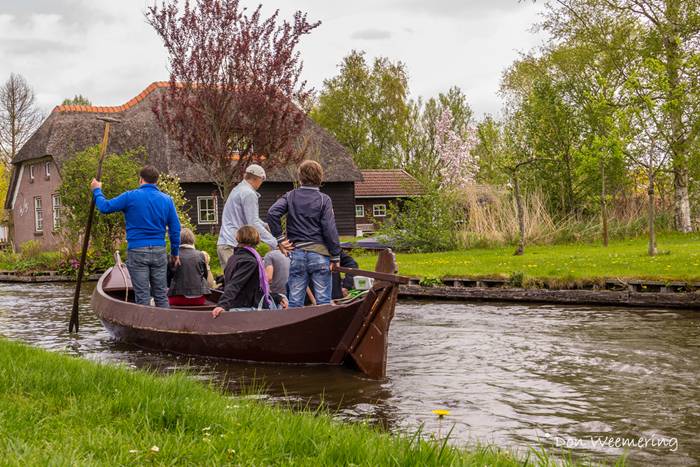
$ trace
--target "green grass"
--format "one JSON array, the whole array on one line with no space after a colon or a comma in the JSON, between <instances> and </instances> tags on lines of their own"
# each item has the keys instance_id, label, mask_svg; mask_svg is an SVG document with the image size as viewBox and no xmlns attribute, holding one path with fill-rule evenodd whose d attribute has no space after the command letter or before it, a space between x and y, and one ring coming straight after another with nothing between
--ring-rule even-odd
<instances>
[{"instance_id":1,"label":"green grass","mask_svg":"<svg viewBox=\"0 0 700 467\"><path fill-rule=\"evenodd\" d=\"M519 272L528 280L538 279L568 282L585 281L594 281L605 278L696 281L700 280L700 234L665 234L659 236L657 243L659 255L651 258L647 254L647 240L642 238L611 242L607 248L592 244L572 244L537 246L527 246L524 256L513 256L514 247L506 247L423 254L396 254L400 274L425 278L450 277L509 277ZM364 255L357 258L362 268L373 269L375 260L373 256Z\"/></svg>"},{"instance_id":2,"label":"green grass","mask_svg":"<svg viewBox=\"0 0 700 467\"><path fill-rule=\"evenodd\" d=\"M391 435L363 423L348 424L336 421L324 411L296 411L275 407L244 398L227 396L182 374L162 376L99 364L37 349L0 339L0 450L3 465L290 465L497 465L501 466L554 465L555 461L542 450L532 450L523 457L491 446L477 446L469 450L454 448L439 442L422 440L418 437Z\"/></svg>"}]
</instances>

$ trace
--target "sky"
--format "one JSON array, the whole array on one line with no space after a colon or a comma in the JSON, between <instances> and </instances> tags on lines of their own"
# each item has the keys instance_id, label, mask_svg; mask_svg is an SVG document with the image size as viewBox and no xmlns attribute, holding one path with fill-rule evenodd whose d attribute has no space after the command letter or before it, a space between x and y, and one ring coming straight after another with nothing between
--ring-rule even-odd
<instances>
[{"instance_id":1,"label":"sky","mask_svg":"<svg viewBox=\"0 0 700 467\"><path fill-rule=\"evenodd\" d=\"M334 76L343 57L353 49L366 51L368 57L383 56L404 62L408 70L412 97L431 97L456 85L464 91L477 116L487 114L498 115L501 105L498 89L502 73L518 56L542 43L544 36L532 32L532 25L538 21L544 2L509 0L357 0L350 2L331 0L262 0L266 14L279 9L282 18L291 18L295 9L307 12L310 21L321 20L321 26L303 38L300 47L304 64L303 78L316 90L320 90L324 79ZM96 105L121 105L140 92L151 82L168 79L166 52L152 28L145 21L144 12L153 0L0 0L0 80L5 81L11 72L22 74L34 89L39 106L47 113L66 97L82 94ZM260 1L240 0L243 5L254 9Z\"/></svg>"}]
</instances>

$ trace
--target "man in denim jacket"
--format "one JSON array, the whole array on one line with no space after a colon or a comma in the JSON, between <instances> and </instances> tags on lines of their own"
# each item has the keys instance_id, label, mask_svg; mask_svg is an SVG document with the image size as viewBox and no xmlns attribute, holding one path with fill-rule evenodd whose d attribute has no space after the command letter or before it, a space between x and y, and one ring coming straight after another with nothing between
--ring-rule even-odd
<instances>
[{"instance_id":1,"label":"man in denim jacket","mask_svg":"<svg viewBox=\"0 0 700 467\"><path fill-rule=\"evenodd\" d=\"M269 209L267 219L272 233L280 243L286 241L295 246L290 254L291 260L289 280L289 307L303 307L308 283L312 284L317 304L321 305L330 303L332 290L331 271L338 263L341 250L331 199L319 189L323 179L323 169L318 162L307 160L299 166L299 179L302 186L285 194ZM286 234L282 231L281 218L286 214Z\"/></svg>"}]
</instances>

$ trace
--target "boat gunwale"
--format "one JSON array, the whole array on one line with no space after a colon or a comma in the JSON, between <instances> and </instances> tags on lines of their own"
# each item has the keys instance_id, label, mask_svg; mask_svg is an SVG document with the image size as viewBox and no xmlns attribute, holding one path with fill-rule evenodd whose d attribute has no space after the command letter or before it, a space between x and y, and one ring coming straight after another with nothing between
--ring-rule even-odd
<instances>
[{"instance_id":1,"label":"boat gunwale","mask_svg":"<svg viewBox=\"0 0 700 467\"><path fill-rule=\"evenodd\" d=\"M245 317L278 317L276 313L292 313L296 315L287 314L285 322L279 322L263 327L257 327L253 329L240 329L240 322L238 329L224 329L219 332L199 331L195 330L187 331L170 328L137 326L132 322L127 322L117 319L116 313L105 313L101 311L93 304L93 310L100 320L107 321L114 324L138 330L176 334L185 334L205 336L218 336L235 335L256 332L262 332L297 324L301 322L320 317L331 312L347 310L361 306L366 298L349 304L337 305L318 305L302 307L293 311L258 310L230 312L222 314L216 319L219 327L231 327L236 326L236 322ZM211 310L195 310L184 308L163 309L158 307L127 302L118 299L105 292L102 287L104 280L113 268L109 268L99 279L94 292L104 301L124 308L124 306L145 312L172 313L180 316L182 320L200 318L205 314L211 316ZM92 301L96 300L93 294Z\"/></svg>"}]
</instances>

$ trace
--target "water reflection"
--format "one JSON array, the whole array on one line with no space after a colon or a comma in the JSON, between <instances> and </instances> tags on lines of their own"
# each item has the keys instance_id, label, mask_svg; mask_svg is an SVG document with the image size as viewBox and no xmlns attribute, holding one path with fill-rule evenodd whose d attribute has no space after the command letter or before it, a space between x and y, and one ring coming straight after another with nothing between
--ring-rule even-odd
<instances>
[{"instance_id":1,"label":"water reflection","mask_svg":"<svg viewBox=\"0 0 700 467\"><path fill-rule=\"evenodd\" d=\"M453 438L462 441L479 439L517 448L542 443L553 448L567 441L576 445L574 452L598 459L614 459L626 450L600 445L602 435L629 439L675 437L678 443L675 453L667 447L628 448L632 464L696 465L700 460L700 408L698 382L700 361L700 315L688 312L535 305L404 302L399 305L391 332L388 380L376 383L342 367L258 365L149 352L113 343L89 309L87 287L81 307L81 331L78 337L68 335L67 324L72 298L70 285L0 285L0 334L51 350L63 351L90 359L167 372L186 369L195 377L218 382L234 393L264 384L268 400L301 404L323 402L342 418L369 420L393 430L414 431L423 423L427 432L437 432L438 424L430 410L444 407L452 411L446 423L454 423Z\"/></svg>"}]
</instances>

